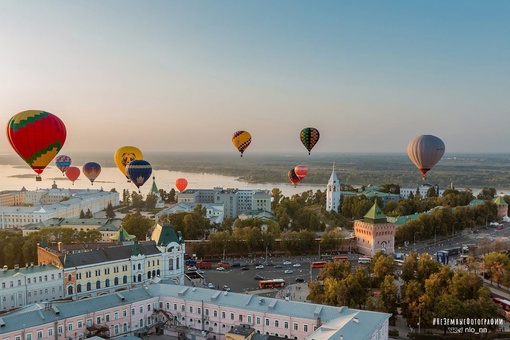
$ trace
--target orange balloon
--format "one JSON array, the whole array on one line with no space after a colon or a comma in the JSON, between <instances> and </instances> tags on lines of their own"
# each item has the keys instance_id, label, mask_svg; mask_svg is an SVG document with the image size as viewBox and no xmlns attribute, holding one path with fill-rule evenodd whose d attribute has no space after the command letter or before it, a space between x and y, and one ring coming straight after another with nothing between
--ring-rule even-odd
<instances>
[{"instance_id":1,"label":"orange balloon","mask_svg":"<svg viewBox=\"0 0 510 340\"><path fill-rule=\"evenodd\" d=\"M176 188L181 192L185 190L188 184L187 180L184 178L178 178L177 180L176 178L175 184Z\"/></svg>"}]
</instances>

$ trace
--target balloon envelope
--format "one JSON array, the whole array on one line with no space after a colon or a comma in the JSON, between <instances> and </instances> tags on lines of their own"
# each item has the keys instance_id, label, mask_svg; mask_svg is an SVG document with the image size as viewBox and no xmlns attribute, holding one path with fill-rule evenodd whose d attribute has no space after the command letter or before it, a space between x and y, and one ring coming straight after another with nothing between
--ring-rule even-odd
<instances>
[{"instance_id":1,"label":"balloon envelope","mask_svg":"<svg viewBox=\"0 0 510 340\"><path fill-rule=\"evenodd\" d=\"M422 173L422 179L426 180L426 173L443 157L445 150L445 145L443 141L437 137L432 135L423 135L416 137L409 142L407 146L407 152L410 159Z\"/></svg>"},{"instance_id":2,"label":"balloon envelope","mask_svg":"<svg viewBox=\"0 0 510 340\"><path fill-rule=\"evenodd\" d=\"M178 178L177 180L176 178L175 184L176 188L181 192L185 190L188 184L187 180L184 178Z\"/></svg>"},{"instance_id":3,"label":"balloon envelope","mask_svg":"<svg viewBox=\"0 0 510 340\"><path fill-rule=\"evenodd\" d=\"M66 129L64 123L55 115L45 111L37 110L27 110L19 113L13 116L8 122L6 131L8 141L19 156L39 175L58 153L64 145L66 138ZM40 181L40 176L35 177Z\"/></svg>"},{"instance_id":4,"label":"balloon envelope","mask_svg":"<svg viewBox=\"0 0 510 340\"><path fill-rule=\"evenodd\" d=\"M299 179L300 181L307 175L308 171L308 170L307 166L303 165L297 165L294 169L294 171L296 175Z\"/></svg>"},{"instance_id":5,"label":"balloon envelope","mask_svg":"<svg viewBox=\"0 0 510 340\"><path fill-rule=\"evenodd\" d=\"M306 148L307 149L309 154L318 141L320 137L320 133L319 132L316 128L311 127L307 127L307 128L302 129L300 133L300 139L302 143Z\"/></svg>"},{"instance_id":6,"label":"balloon envelope","mask_svg":"<svg viewBox=\"0 0 510 340\"><path fill-rule=\"evenodd\" d=\"M77 180L81 173L79 168L75 166L70 166L65 172L65 174L68 179L73 182L73 186L76 179Z\"/></svg>"},{"instance_id":7,"label":"balloon envelope","mask_svg":"<svg viewBox=\"0 0 510 340\"><path fill-rule=\"evenodd\" d=\"M101 167L98 163L94 162L87 162L83 167L83 173L91 182L93 185L94 180L98 177L101 171Z\"/></svg>"},{"instance_id":8,"label":"balloon envelope","mask_svg":"<svg viewBox=\"0 0 510 340\"><path fill-rule=\"evenodd\" d=\"M114 159L115 163L118 168L124 175L128 180L130 180L126 170L126 165L130 162L134 160L139 160L143 159L143 155L141 151L137 147L131 146L123 146L116 150L114 155Z\"/></svg>"},{"instance_id":9,"label":"balloon envelope","mask_svg":"<svg viewBox=\"0 0 510 340\"><path fill-rule=\"evenodd\" d=\"M297 185L300 181L299 177L296 174L294 169L293 169L288 172L288 177L291 183L296 187Z\"/></svg>"},{"instance_id":10,"label":"balloon envelope","mask_svg":"<svg viewBox=\"0 0 510 340\"><path fill-rule=\"evenodd\" d=\"M64 174L65 174L66 170L70 167L71 163L71 159L69 156L65 155L60 155L56 157L56 165L59 170Z\"/></svg>"},{"instance_id":11,"label":"balloon envelope","mask_svg":"<svg viewBox=\"0 0 510 340\"><path fill-rule=\"evenodd\" d=\"M129 177L134 184L139 188L149 179L152 173L152 167L150 163L144 160L134 160L126 165L126 170Z\"/></svg>"},{"instance_id":12,"label":"balloon envelope","mask_svg":"<svg viewBox=\"0 0 510 340\"><path fill-rule=\"evenodd\" d=\"M240 131L235 132L232 138L232 143L241 154L241 157L251 142L251 136L249 132L240 130Z\"/></svg>"}]
</instances>

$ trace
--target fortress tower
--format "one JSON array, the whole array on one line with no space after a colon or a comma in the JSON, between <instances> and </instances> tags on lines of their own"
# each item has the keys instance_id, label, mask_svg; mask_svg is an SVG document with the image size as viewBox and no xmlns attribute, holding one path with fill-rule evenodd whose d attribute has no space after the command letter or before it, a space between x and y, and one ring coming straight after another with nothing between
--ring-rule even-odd
<instances>
[{"instance_id":1,"label":"fortress tower","mask_svg":"<svg viewBox=\"0 0 510 340\"><path fill-rule=\"evenodd\" d=\"M340 190L340 184L336 174L334 164L333 166L333 170L327 185L326 194L326 211L334 211L338 212L338 208L340 204L341 197Z\"/></svg>"}]
</instances>

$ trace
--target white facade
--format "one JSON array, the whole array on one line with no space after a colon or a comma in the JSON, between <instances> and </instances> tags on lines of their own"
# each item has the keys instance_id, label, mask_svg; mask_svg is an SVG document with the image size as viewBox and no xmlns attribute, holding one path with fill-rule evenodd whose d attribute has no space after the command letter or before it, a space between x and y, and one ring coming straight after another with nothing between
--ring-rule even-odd
<instances>
[{"instance_id":1,"label":"white facade","mask_svg":"<svg viewBox=\"0 0 510 340\"><path fill-rule=\"evenodd\" d=\"M223 204L224 216L230 218L237 218L238 215L246 211L255 210L262 210L271 211L271 193L267 190L247 190L231 189L216 188L212 189L190 189L178 194L178 203L199 203L203 204L208 203Z\"/></svg>"},{"instance_id":2,"label":"white facade","mask_svg":"<svg viewBox=\"0 0 510 340\"><path fill-rule=\"evenodd\" d=\"M326 192L326 211L334 211L338 212L338 208L340 204L341 196L340 187L340 183L337 177L335 170L333 165L333 170L327 185Z\"/></svg>"},{"instance_id":3,"label":"white facade","mask_svg":"<svg viewBox=\"0 0 510 340\"><path fill-rule=\"evenodd\" d=\"M403 198L408 199L410 194L416 195L417 189L419 192L420 196L424 197L422 198L427 198L427 193L429 189L433 187L437 190L437 187L427 183L419 185L418 185L414 187L404 187L400 188L400 197ZM442 197L444 193L444 191L449 188L439 188L439 192L438 197Z\"/></svg>"},{"instance_id":4,"label":"white facade","mask_svg":"<svg viewBox=\"0 0 510 340\"><path fill-rule=\"evenodd\" d=\"M119 194L115 192L88 189L74 192L69 199L61 202L46 205L38 204L31 207L11 206L0 206L0 225L2 229L20 228L27 224L41 222L51 218L79 218L80 212L90 210L93 214L106 209L110 202L113 206L119 205ZM31 192L26 192L26 197L33 199L39 197L39 193L34 194L34 198L30 198Z\"/></svg>"},{"instance_id":5,"label":"white facade","mask_svg":"<svg viewBox=\"0 0 510 340\"><path fill-rule=\"evenodd\" d=\"M53 266L37 266L27 264L25 267L19 268L19 266L9 270L5 265L0 273L0 311L4 311L34 303L61 299L64 297L63 284L63 270Z\"/></svg>"},{"instance_id":6,"label":"white facade","mask_svg":"<svg viewBox=\"0 0 510 340\"><path fill-rule=\"evenodd\" d=\"M200 203L202 207L206 209L206 217L213 223L222 224L225 216L224 211L224 205L219 203ZM189 213L193 211L198 203L192 203L182 202L176 204L157 213L155 217L181 212L185 212Z\"/></svg>"}]
</instances>

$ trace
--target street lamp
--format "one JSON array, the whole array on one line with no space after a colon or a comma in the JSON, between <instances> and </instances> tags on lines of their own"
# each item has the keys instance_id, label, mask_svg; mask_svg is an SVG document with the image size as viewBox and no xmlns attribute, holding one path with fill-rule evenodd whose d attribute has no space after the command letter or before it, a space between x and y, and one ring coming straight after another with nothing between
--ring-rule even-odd
<instances>
[{"instance_id":1,"label":"street lamp","mask_svg":"<svg viewBox=\"0 0 510 340\"><path fill-rule=\"evenodd\" d=\"M454 236L454 228L455 224L458 224L460 222L454 222L452 226L452 239Z\"/></svg>"},{"instance_id":2,"label":"street lamp","mask_svg":"<svg viewBox=\"0 0 510 340\"><path fill-rule=\"evenodd\" d=\"M414 235L414 249L416 252L416 234L421 234L421 232L415 232Z\"/></svg>"}]
</instances>

